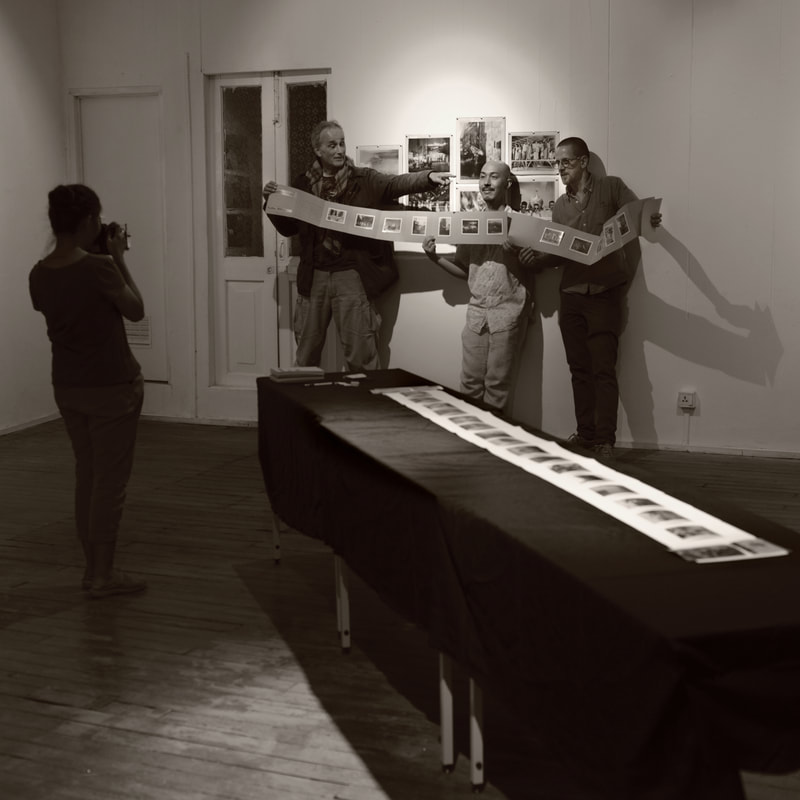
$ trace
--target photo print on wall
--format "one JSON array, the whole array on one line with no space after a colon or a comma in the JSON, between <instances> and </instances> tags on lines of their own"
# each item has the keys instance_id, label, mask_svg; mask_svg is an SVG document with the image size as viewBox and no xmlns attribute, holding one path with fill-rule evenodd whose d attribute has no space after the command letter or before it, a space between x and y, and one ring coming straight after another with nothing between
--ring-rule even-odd
<instances>
[{"instance_id":1,"label":"photo print on wall","mask_svg":"<svg viewBox=\"0 0 800 800\"><path fill-rule=\"evenodd\" d=\"M457 121L459 152L459 167L457 175L460 180L477 180L483 165L487 161L504 161L505 139L506 135L505 131L506 123L505 117L459 117Z\"/></svg>"},{"instance_id":2,"label":"photo print on wall","mask_svg":"<svg viewBox=\"0 0 800 800\"><path fill-rule=\"evenodd\" d=\"M486 204L480 192L475 183L470 183L466 184L457 184L455 188L457 205L455 211L468 212L483 211L487 210Z\"/></svg>"},{"instance_id":3,"label":"photo print on wall","mask_svg":"<svg viewBox=\"0 0 800 800\"><path fill-rule=\"evenodd\" d=\"M520 212L545 219L552 219L552 211L559 193L561 179L553 177L524 177L519 178L521 201Z\"/></svg>"},{"instance_id":4,"label":"photo print on wall","mask_svg":"<svg viewBox=\"0 0 800 800\"><path fill-rule=\"evenodd\" d=\"M510 132L508 138L509 167L517 175L541 173L557 173L555 162L555 151L559 138L559 133L555 131L536 132L532 131Z\"/></svg>"},{"instance_id":5,"label":"photo print on wall","mask_svg":"<svg viewBox=\"0 0 800 800\"><path fill-rule=\"evenodd\" d=\"M448 135L406 135L407 171L411 173L423 171L452 172L451 163L452 136ZM408 208L434 211L449 212L451 208L451 189L449 185L438 187L432 190L403 198L402 201Z\"/></svg>"},{"instance_id":6,"label":"photo print on wall","mask_svg":"<svg viewBox=\"0 0 800 800\"><path fill-rule=\"evenodd\" d=\"M402 145L358 145L356 149L356 155L355 162L356 166L371 168L383 173L393 175L401 175L402 159Z\"/></svg>"}]
</instances>

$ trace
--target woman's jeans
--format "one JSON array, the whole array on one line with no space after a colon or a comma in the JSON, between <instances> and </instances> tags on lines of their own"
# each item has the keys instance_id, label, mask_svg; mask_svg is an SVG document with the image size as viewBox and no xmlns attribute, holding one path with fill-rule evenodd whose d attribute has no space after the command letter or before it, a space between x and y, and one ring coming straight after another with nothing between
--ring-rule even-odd
<instances>
[{"instance_id":1,"label":"woman's jeans","mask_svg":"<svg viewBox=\"0 0 800 800\"><path fill-rule=\"evenodd\" d=\"M143 402L144 382L140 373L132 382L99 387L54 387L55 400L65 424L75 456L75 518L79 539L85 544L109 543L116 540L125 500L127 485L132 469L138 422Z\"/></svg>"}]
</instances>

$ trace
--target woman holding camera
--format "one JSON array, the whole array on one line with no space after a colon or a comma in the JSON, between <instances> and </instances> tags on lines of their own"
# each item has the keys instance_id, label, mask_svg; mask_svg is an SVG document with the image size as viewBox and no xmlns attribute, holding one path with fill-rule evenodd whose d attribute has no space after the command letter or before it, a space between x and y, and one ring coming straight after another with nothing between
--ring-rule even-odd
<instances>
[{"instance_id":1,"label":"woman holding camera","mask_svg":"<svg viewBox=\"0 0 800 800\"><path fill-rule=\"evenodd\" d=\"M49 218L56 242L52 251L33 267L28 280L34 308L44 314L52 351L52 378L55 400L70 438L76 461L75 520L86 563L82 586L94 598L143 591L145 583L113 568L117 535L133 460L137 427L143 400L143 380L140 368L128 345L123 317L136 322L144 317L143 299L125 264L126 234L118 225L103 226L100 219L101 205L97 194L84 184L59 185L49 193Z\"/></svg>"}]
</instances>

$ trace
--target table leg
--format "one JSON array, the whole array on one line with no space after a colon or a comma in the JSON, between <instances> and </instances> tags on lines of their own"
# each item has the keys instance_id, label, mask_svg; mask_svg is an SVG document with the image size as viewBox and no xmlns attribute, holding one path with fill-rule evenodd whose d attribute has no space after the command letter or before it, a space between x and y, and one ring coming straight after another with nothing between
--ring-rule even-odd
<instances>
[{"instance_id":1,"label":"table leg","mask_svg":"<svg viewBox=\"0 0 800 800\"><path fill-rule=\"evenodd\" d=\"M449 773L454 770L454 742L453 719L453 666L452 659L440 651L439 658L439 691L440 713L441 750L442 771Z\"/></svg>"},{"instance_id":2,"label":"table leg","mask_svg":"<svg viewBox=\"0 0 800 800\"><path fill-rule=\"evenodd\" d=\"M272 542L274 562L276 564L280 564L281 531L281 523L278 515L272 512Z\"/></svg>"},{"instance_id":3,"label":"table leg","mask_svg":"<svg viewBox=\"0 0 800 800\"><path fill-rule=\"evenodd\" d=\"M337 623L341 646L344 653L349 653L351 644L350 629L350 617L349 594L346 575L346 566L342 558L334 553L334 567L336 591Z\"/></svg>"},{"instance_id":4,"label":"table leg","mask_svg":"<svg viewBox=\"0 0 800 800\"><path fill-rule=\"evenodd\" d=\"M470 703L470 755L471 765L470 769L472 789L473 793L482 791L485 785L484 770L483 712L483 701L482 690L471 678L469 685Z\"/></svg>"},{"instance_id":5,"label":"table leg","mask_svg":"<svg viewBox=\"0 0 800 800\"><path fill-rule=\"evenodd\" d=\"M334 576L335 590L336 616L337 634L341 637L342 625L341 591L340 580L340 559L334 552Z\"/></svg>"}]
</instances>

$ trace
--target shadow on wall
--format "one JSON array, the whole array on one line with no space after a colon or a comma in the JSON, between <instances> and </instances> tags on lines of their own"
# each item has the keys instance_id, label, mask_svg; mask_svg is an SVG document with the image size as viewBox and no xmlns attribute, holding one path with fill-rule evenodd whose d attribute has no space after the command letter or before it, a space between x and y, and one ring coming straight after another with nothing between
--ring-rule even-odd
<instances>
[{"instance_id":1,"label":"shadow on wall","mask_svg":"<svg viewBox=\"0 0 800 800\"><path fill-rule=\"evenodd\" d=\"M448 275L430 261L424 254L401 253L394 256L402 273L402 278L385 292L376 303L381 317L381 329L379 345L379 355L381 364L385 367L391 364L391 343L398 315L401 295L400 282L403 286L403 293L423 293L441 290L444 301L451 306L464 306L465 313L470 294L466 281Z\"/></svg>"},{"instance_id":2,"label":"shadow on wall","mask_svg":"<svg viewBox=\"0 0 800 800\"><path fill-rule=\"evenodd\" d=\"M653 409L652 383L649 378L645 356L645 342L650 342L690 363L714 368L737 379L761 386L772 385L784 351L770 310L756 304L752 307L731 304L713 284L702 266L687 248L663 227L656 231L654 241L663 246L686 275L712 304L720 319L739 329L741 334L718 326L706 318L671 305L649 291L642 270L639 243L634 243L639 257L630 260L635 266L628 295L628 311L620 347L620 379L621 403L627 415L633 441L643 443L657 443Z\"/></svg>"},{"instance_id":3,"label":"shadow on wall","mask_svg":"<svg viewBox=\"0 0 800 800\"><path fill-rule=\"evenodd\" d=\"M656 230L652 241L664 247L685 274L711 303L720 319L741 330L739 334L716 325L707 318L668 304L648 289L641 266L641 246L638 240L628 245L625 252L630 274L618 365L620 381L620 402L626 413L633 441L644 444L658 444L654 415L653 386L649 376L644 343L650 342L690 363L714 368L737 379L759 385L771 385L784 351L770 310L754 304L754 308L730 303L713 284L705 270L687 247L662 226ZM597 176L605 176L607 172L601 159L592 152L588 169ZM537 284L537 299L545 296Z\"/></svg>"},{"instance_id":4,"label":"shadow on wall","mask_svg":"<svg viewBox=\"0 0 800 800\"><path fill-rule=\"evenodd\" d=\"M633 441L642 444L658 444L654 413L653 387L646 360L645 343L650 342L690 363L713 368L739 380L758 385L772 385L784 350L768 307L735 305L728 301L714 285L706 272L687 247L662 226L656 230L652 241L664 247L688 278L711 303L720 319L742 332L735 332L716 325L707 318L669 304L648 290L641 265L642 257L639 240L626 247L630 276L618 365L620 381L620 402L626 414ZM517 378L511 394L508 414L513 418L524 417L529 424L541 429L543 401L542 392L544 346L542 321L556 314L558 309L560 272L549 269L532 277L528 284L534 298L534 308L518 363ZM450 306L466 306L470 298L466 282L446 275L421 254L400 253L403 293L442 291L443 300ZM399 284L395 284L379 299L378 306L382 318L380 356L382 365L390 365L392 338L398 315L401 293ZM598 177L607 175L602 161L593 152L589 170Z\"/></svg>"},{"instance_id":5,"label":"shadow on wall","mask_svg":"<svg viewBox=\"0 0 800 800\"><path fill-rule=\"evenodd\" d=\"M528 287L533 299L533 308L522 350L518 362L516 376L509 403L509 416L513 419L519 419L535 428L543 429L543 404L544 354L545 350L543 320L555 316L558 312L560 271L547 269L537 274L531 274ZM559 355L564 359L563 349L558 348ZM571 404L571 397L565 397L564 401Z\"/></svg>"}]
</instances>

